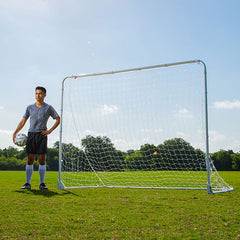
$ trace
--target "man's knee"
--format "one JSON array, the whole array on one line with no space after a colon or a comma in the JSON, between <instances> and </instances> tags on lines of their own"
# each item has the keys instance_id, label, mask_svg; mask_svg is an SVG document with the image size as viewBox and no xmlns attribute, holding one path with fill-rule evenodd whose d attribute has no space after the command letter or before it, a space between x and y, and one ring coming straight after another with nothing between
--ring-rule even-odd
<instances>
[{"instance_id":1,"label":"man's knee","mask_svg":"<svg viewBox=\"0 0 240 240\"><path fill-rule=\"evenodd\" d=\"M38 156L38 160L40 165L45 165L46 160L45 160L46 158L46 154L39 154Z\"/></svg>"},{"instance_id":2,"label":"man's knee","mask_svg":"<svg viewBox=\"0 0 240 240\"><path fill-rule=\"evenodd\" d=\"M33 165L35 156L34 154L28 154L27 157L27 164L29 165Z\"/></svg>"}]
</instances>

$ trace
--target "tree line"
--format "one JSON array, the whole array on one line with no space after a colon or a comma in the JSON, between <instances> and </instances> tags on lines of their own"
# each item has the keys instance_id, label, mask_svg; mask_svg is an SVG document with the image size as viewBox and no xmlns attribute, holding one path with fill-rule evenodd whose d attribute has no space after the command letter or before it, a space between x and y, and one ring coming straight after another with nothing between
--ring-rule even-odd
<instances>
[{"instance_id":1,"label":"tree line","mask_svg":"<svg viewBox=\"0 0 240 240\"><path fill-rule=\"evenodd\" d=\"M109 138L105 136L98 136L96 137L89 135L82 139L82 148L80 149L71 143L63 143L62 145L64 162L63 160L64 168L72 169L72 171L92 171L93 168L96 171L124 171L128 170L132 171L141 170L186 170L197 171L206 170L205 157L205 153L200 150L193 147L188 142L181 138L176 138L167 140L157 146L147 143L141 146L140 149L136 150L131 149L126 151L117 150ZM0 149L0 170L25 170L27 159L25 149L21 150L13 147L9 147L4 149ZM222 171L240 171L240 153L235 153L231 150L222 150L210 154L211 159L217 170ZM59 142L57 141L52 148L48 148L46 161L47 163L47 169L51 171L58 171L59 163ZM35 161L33 169L38 170L38 161Z\"/></svg>"}]
</instances>

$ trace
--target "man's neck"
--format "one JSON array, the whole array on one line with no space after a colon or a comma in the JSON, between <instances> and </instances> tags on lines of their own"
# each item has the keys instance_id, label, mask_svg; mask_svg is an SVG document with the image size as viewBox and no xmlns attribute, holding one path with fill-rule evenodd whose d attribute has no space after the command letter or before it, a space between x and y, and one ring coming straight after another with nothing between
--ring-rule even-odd
<instances>
[{"instance_id":1,"label":"man's neck","mask_svg":"<svg viewBox=\"0 0 240 240\"><path fill-rule=\"evenodd\" d=\"M37 101L36 104L37 107L42 107L40 106L44 105L44 101Z\"/></svg>"}]
</instances>

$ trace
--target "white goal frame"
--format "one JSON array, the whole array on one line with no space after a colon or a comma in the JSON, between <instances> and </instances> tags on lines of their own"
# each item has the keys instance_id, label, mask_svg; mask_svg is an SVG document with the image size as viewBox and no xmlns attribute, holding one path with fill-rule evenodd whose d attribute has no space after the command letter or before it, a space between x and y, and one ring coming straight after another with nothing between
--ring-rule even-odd
<instances>
[{"instance_id":1,"label":"white goal frame","mask_svg":"<svg viewBox=\"0 0 240 240\"><path fill-rule=\"evenodd\" d=\"M211 168L211 164L209 152L209 142L208 119L208 108L207 85L207 73L206 64L201 60L189 60L191 61L186 61L171 63L164 64L137 68L128 69L116 71L98 73L90 74L84 74L68 76L63 79L62 83L61 106L61 120L60 127L59 150L59 172L58 185L58 189L83 188L87 188L85 186L75 187L65 187L63 182L61 178L62 168L62 138L63 124L64 118L63 120L64 103L63 98L64 100L64 85L67 80L74 78L91 77L103 75L108 75L128 72L132 72L142 70L158 68L172 67L172 66L198 63L202 65L203 69L204 83L204 112L205 142L205 147L206 151L205 153L206 157L205 161L206 165L207 175L206 189L208 194L211 194L221 192L233 191L233 188L231 187L228 189L221 191L216 191L218 192L212 190L211 181L211 174L210 176ZM95 186L98 187L117 187L115 186ZM164 187L153 187L160 189L167 189ZM180 188L182 189L192 189L190 188ZM138 188L144 188L143 186ZM169 189L173 189L171 186ZM132 187L135 188L137 187Z\"/></svg>"}]
</instances>

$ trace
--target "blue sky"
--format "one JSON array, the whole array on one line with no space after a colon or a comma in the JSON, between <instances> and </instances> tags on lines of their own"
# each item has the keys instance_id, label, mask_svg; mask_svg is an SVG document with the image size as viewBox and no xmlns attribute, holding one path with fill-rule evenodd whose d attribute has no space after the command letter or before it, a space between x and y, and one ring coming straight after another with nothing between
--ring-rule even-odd
<instances>
[{"instance_id":1,"label":"blue sky","mask_svg":"<svg viewBox=\"0 0 240 240\"><path fill-rule=\"evenodd\" d=\"M240 150L239 124L240 110L240 102L239 91L240 87L239 48L240 33L239 22L240 1L236 0L204 0L200 1L190 0L77 0L0 0L0 28L1 32L0 45L1 56L0 63L1 80L0 109L1 122L0 127L0 149L13 145L11 138L12 134L22 117L27 105L34 102L34 89L36 85L44 85L48 91L46 101L54 106L56 110L60 112L61 81L65 76L74 74L102 72L196 59L202 59L207 65L208 76L210 152L217 151L221 149L232 149L236 152ZM59 129L50 136L51 142L58 140Z\"/></svg>"}]
</instances>

